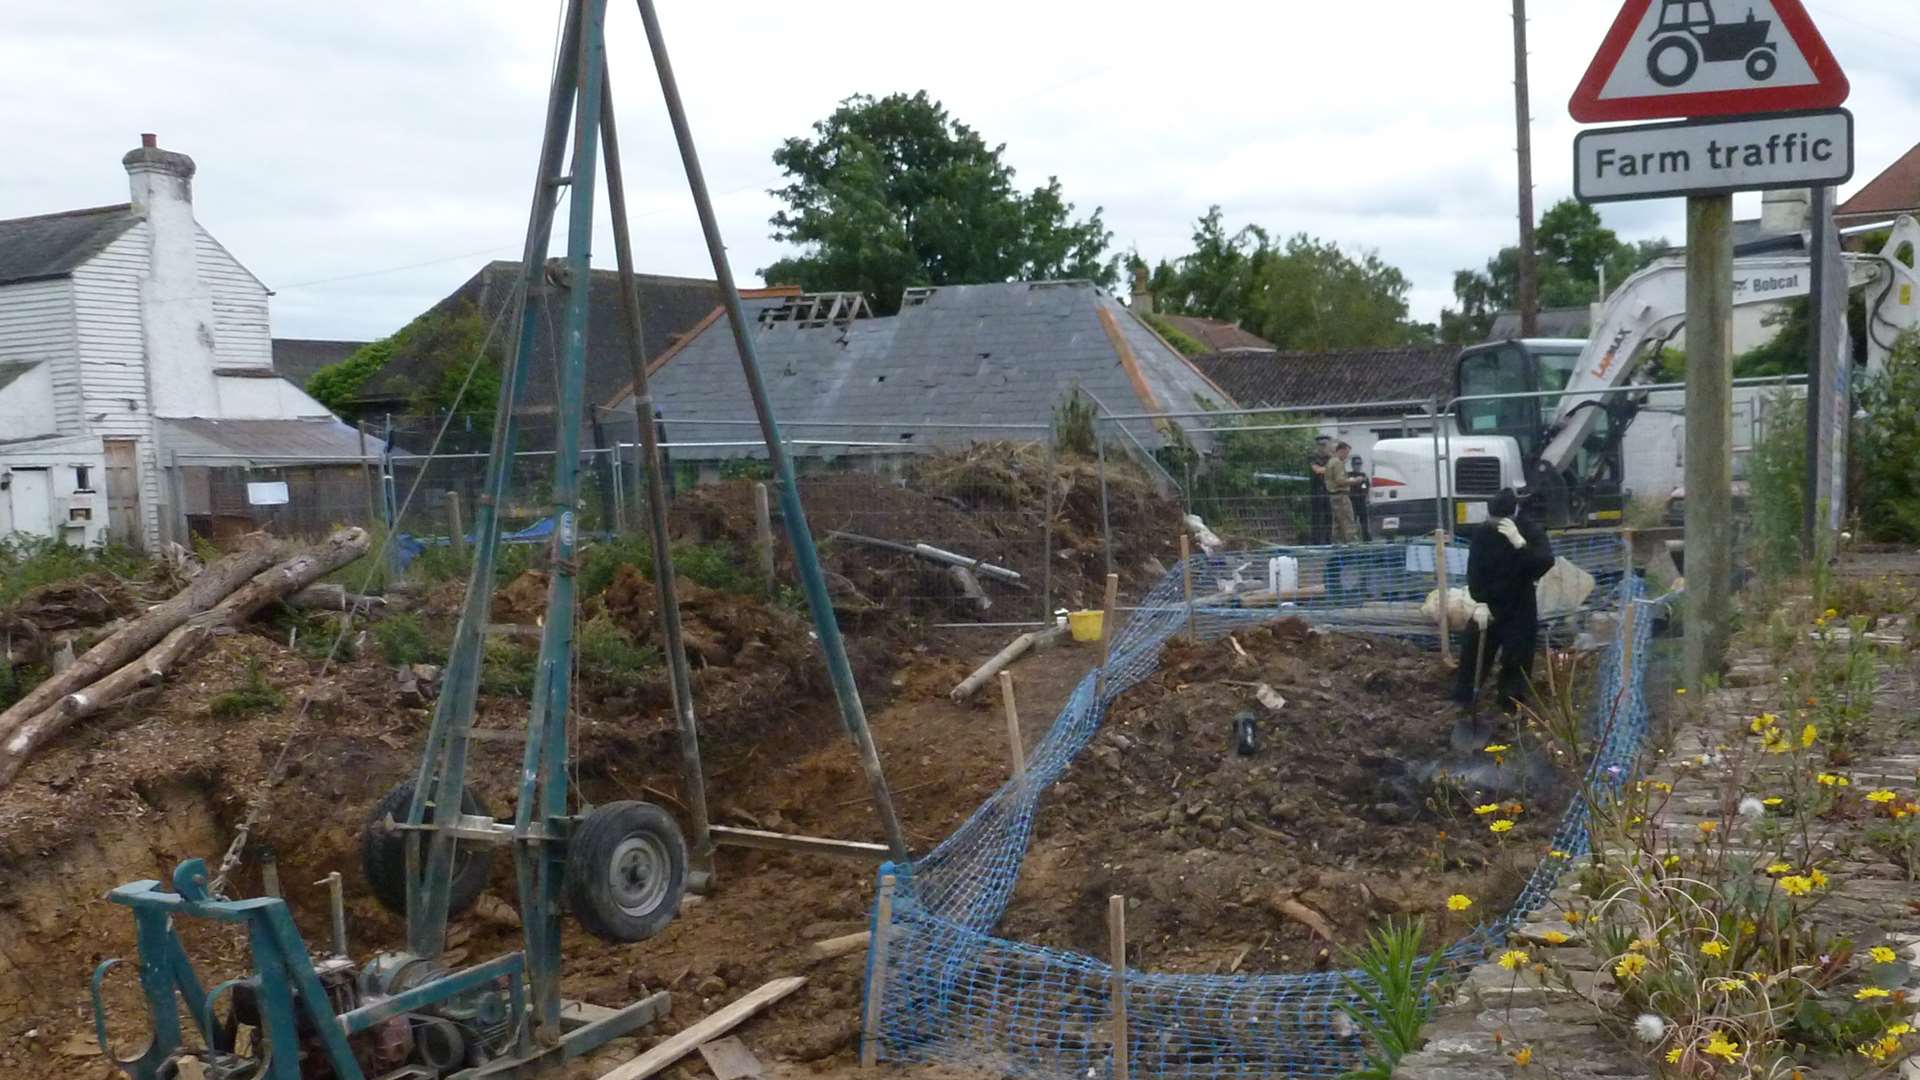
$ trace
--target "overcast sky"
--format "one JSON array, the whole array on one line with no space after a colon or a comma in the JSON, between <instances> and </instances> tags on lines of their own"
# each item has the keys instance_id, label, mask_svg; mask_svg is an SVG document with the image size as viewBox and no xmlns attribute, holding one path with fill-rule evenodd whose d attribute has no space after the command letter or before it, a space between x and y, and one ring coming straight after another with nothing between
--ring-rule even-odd
<instances>
[{"instance_id":1,"label":"overcast sky","mask_svg":"<svg viewBox=\"0 0 1920 1080\"><path fill-rule=\"evenodd\" d=\"M807 128L848 94L927 90L1006 152L1026 187L1056 173L1082 211L1102 205L1116 245L1156 260L1185 252L1194 218L1219 202L1230 220L1372 248L1412 277L1414 314L1431 320L1450 299L1451 274L1514 241L1514 176L1510 0L1380 0L1353 2L978 0L966 5L658 1L737 275L746 283L783 251L768 239L774 146ZM120 157L147 130L198 161L197 218L271 288L276 336L370 338L393 331L492 259L516 256L524 229L559 0L332 0L327 3L91 1L13 6L0 21L0 218L125 201ZM661 273L711 275L633 8L614 2L608 32L641 269ZM1856 188L1920 139L1920 29L1911 0L1810 0L1809 6L1852 80L1860 152ZM1530 26L1538 197L1543 208L1570 192L1572 124L1565 104L1618 6L1607 0L1534 0ZM1628 239L1684 233L1677 201L1610 206L1606 220ZM612 265L603 225L596 263Z\"/></svg>"}]
</instances>

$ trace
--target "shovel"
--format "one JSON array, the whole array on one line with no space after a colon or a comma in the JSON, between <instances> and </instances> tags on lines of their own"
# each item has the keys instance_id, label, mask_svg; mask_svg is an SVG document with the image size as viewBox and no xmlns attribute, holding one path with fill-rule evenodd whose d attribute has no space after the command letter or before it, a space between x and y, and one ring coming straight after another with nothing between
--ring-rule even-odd
<instances>
[{"instance_id":1,"label":"shovel","mask_svg":"<svg viewBox=\"0 0 1920 1080\"><path fill-rule=\"evenodd\" d=\"M1463 715L1456 719L1450 741L1454 750L1461 753L1479 751L1491 743L1493 727L1492 723L1483 723L1479 707L1482 688L1485 678L1485 662L1490 626L1478 628L1473 673L1472 698Z\"/></svg>"}]
</instances>

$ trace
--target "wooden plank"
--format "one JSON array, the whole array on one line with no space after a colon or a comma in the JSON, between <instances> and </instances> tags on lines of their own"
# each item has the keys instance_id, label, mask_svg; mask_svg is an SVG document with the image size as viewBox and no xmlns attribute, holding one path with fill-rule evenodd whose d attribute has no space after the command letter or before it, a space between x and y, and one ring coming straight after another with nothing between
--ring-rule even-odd
<instances>
[{"instance_id":1,"label":"wooden plank","mask_svg":"<svg viewBox=\"0 0 1920 1080\"><path fill-rule=\"evenodd\" d=\"M745 1080L763 1075L765 1067L748 1047L737 1037L730 1036L699 1046L699 1053L717 1080Z\"/></svg>"},{"instance_id":2,"label":"wooden plank","mask_svg":"<svg viewBox=\"0 0 1920 1080\"><path fill-rule=\"evenodd\" d=\"M602 1075L599 1080L644 1080L707 1043L725 1034L760 1011L798 990L807 981L805 977L794 976L771 981L662 1042L639 1057Z\"/></svg>"},{"instance_id":3,"label":"wooden plank","mask_svg":"<svg viewBox=\"0 0 1920 1080\"><path fill-rule=\"evenodd\" d=\"M882 1016L886 979L887 947L891 932L893 897L897 882L895 875L885 875L882 879L877 899L876 934L870 956L870 973L864 1010L860 1051L861 1068L873 1069L877 1062L880 1023Z\"/></svg>"},{"instance_id":4,"label":"wooden plank","mask_svg":"<svg viewBox=\"0 0 1920 1080\"><path fill-rule=\"evenodd\" d=\"M1002 694L1010 751L1012 778L1017 781L1025 780L1025 752L1017 708L1013 680L1010 672L1002 671L997 675Z\"/></svg>"},{"instance_id":5,"label":"wooden plank","mask_svg":"<svg viewBox=\"0 0 1920 1080\"><path fill-rule=\"evenodd\" d=\"M867 930L823 940L813 943L808 950L809 959L817 961L835 958L863 950L867 947L871 935Z\"/></svg>"},{"instance_id":6,"label":"wooden plank","mask_svg":"<svg viewBox=\"0 0 1920 1080\"><path fill-rule=\"evenodd\" d=\"M763 830L715 825L710 830L715 843L725 845L800 854L826 855L867 859L876 862L886 861L893 854L885 844L777 833Z\"/></svg>"},{"instance_id":7,"label":"wooden plank","mask_svg":"<svg viewBox=\"0 0 1920 1080\"><path fill-rule=\"evenodd\" d=\"M1110 897L1108 915L1111 959L1110 990L1112 1018L1112 1080L1129 1080L1129 1036L1126 980L1127 960L1125 916L1126 901L1123 896L1115 895Z\"/></svg>"}]
</instances>

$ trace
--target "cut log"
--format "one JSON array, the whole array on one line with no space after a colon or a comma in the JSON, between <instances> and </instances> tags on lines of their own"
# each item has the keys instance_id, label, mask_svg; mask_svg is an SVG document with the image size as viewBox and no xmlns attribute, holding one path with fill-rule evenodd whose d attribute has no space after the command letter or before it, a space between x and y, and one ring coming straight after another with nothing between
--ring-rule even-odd
<instances>
[{"instance_id":1,"label":"cut log","mask_svg":"<svg viewBox=\"0 0 1920 1080\"><path fill-rule=\"evenodd\" d=\"M725 1034L763 1009L798 990L807 980L803 977L789 977L771 981L662 1042L639 1057L602 1075L599 1080L644 1080L710 1041Z\"/></svg>"},{"instance_id":2,"label":"cut log","mask_svg":"<svg viewBox=\"0 0 1920 1080\"><path fill-rule=\"evenodd\" d=\"M1058 625L1021 635L956 686L950 693L951 700L961 704L988 683L996 675L1028 652L1043 649L1056 643L1065 635L1066 630Z\"/></svg>"},{"instance_id":3,"label":"cut log","mask_svg":"<svg viewBox=\"0 0 1920 1080\"><path fill-rule=\"evenodd\" d=\"M46 680L0 715L0 740L5 740L20 726L51 709L61 698L87 686L132 661L194 615L204 613L273 563L272 553L264 536L249 537L242 548L209 566L182 591L139 617L90 649L63 672Z\"/></svg>"},{"instance_id":4,"label":"cut log","mask_svg":"<svg viewBox=\"0 0 1920 1080\"><path fill-rule=\"evenodd\" d=\"M816 962L843 956L866 949L870 938L869 930L827 939L813 943L808 949L808 958Z\"/></svg>"},{"instance_id":5,"label":"cut log","mask_svg":"<svg viewBox=\"0 0 1920 1080\"><path fill-rule=\"evenodd\" d=\"M383 597L359 594L348 591L344 586L336 584L316 584L301 590L287 597L285 602L292 607L301 610L376 613L384 610L388 601Z\"/></svg>"},{"instance_id":6,"label":"cut log","mask_svg":"<svg viewBox=\"0 0 1920 1080\"><path fill-rule=\"evenodd\" d=\"M340 530L322 544L256 574L208 610L172 630L137 659L62 697L58 703L17 726L0 746L0 789L9 784L31 755L72 724L116 704L134 690L157 683L218 628L238 628L271 603L307 587L321 577L361 557L370 547L370 535L361 528ZM221 563L201 576L210 577Z\"/></svg>"},{"instance_id":7,"label":"cut log","mask_svg":"<svg viewBox=\"0 0 1920 1080\"><path fill-rule=\"evenodd\" d=\"M949 574L964 598L978 611L985 612L991 608L992 602L983 590L976 576L966 566L949 566Z\"/></svg>"}]
</instances>

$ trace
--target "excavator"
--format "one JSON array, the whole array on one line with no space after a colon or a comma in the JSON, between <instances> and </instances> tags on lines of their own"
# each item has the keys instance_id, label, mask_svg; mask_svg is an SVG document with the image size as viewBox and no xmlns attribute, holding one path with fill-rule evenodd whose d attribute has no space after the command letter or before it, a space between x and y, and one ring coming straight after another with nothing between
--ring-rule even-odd
<instances>
[{"instance_id":1,"label":"excavator","mask_svg":"<svg viewBox=\"0 0 1920 1080\"><path fill-rule=\"evenodd\" d=\"M1506 486L1528 495L1549 529L1617 525L1632 493L1626 486L1621 448L1624 436L1648 394L1630 388L1649 385L1644 377L1650 362L1684 327L1686 312L1686 260L1669 255L1628 278L1604 305L1588 339L1513 339L1467 348L1456 361L1452 406L1438 434L1385 440L1374 445L1369 510L1374 536L1430 535L1441 525L1442 507L1451 505L1450 529L1486 521L1488 500ZM1900 334L1920 327L1920 276L1915 269L1915 252L1920 249L1920 222L1903 215L1880 252L1843 254L1849 291L1864 289L1867 309L1866 374L1883 370ZM1805 255L1761 255L1734 260L1734 305L1772 305L1809 294L1812 266Z\"/></svg>"}]
</instances>

